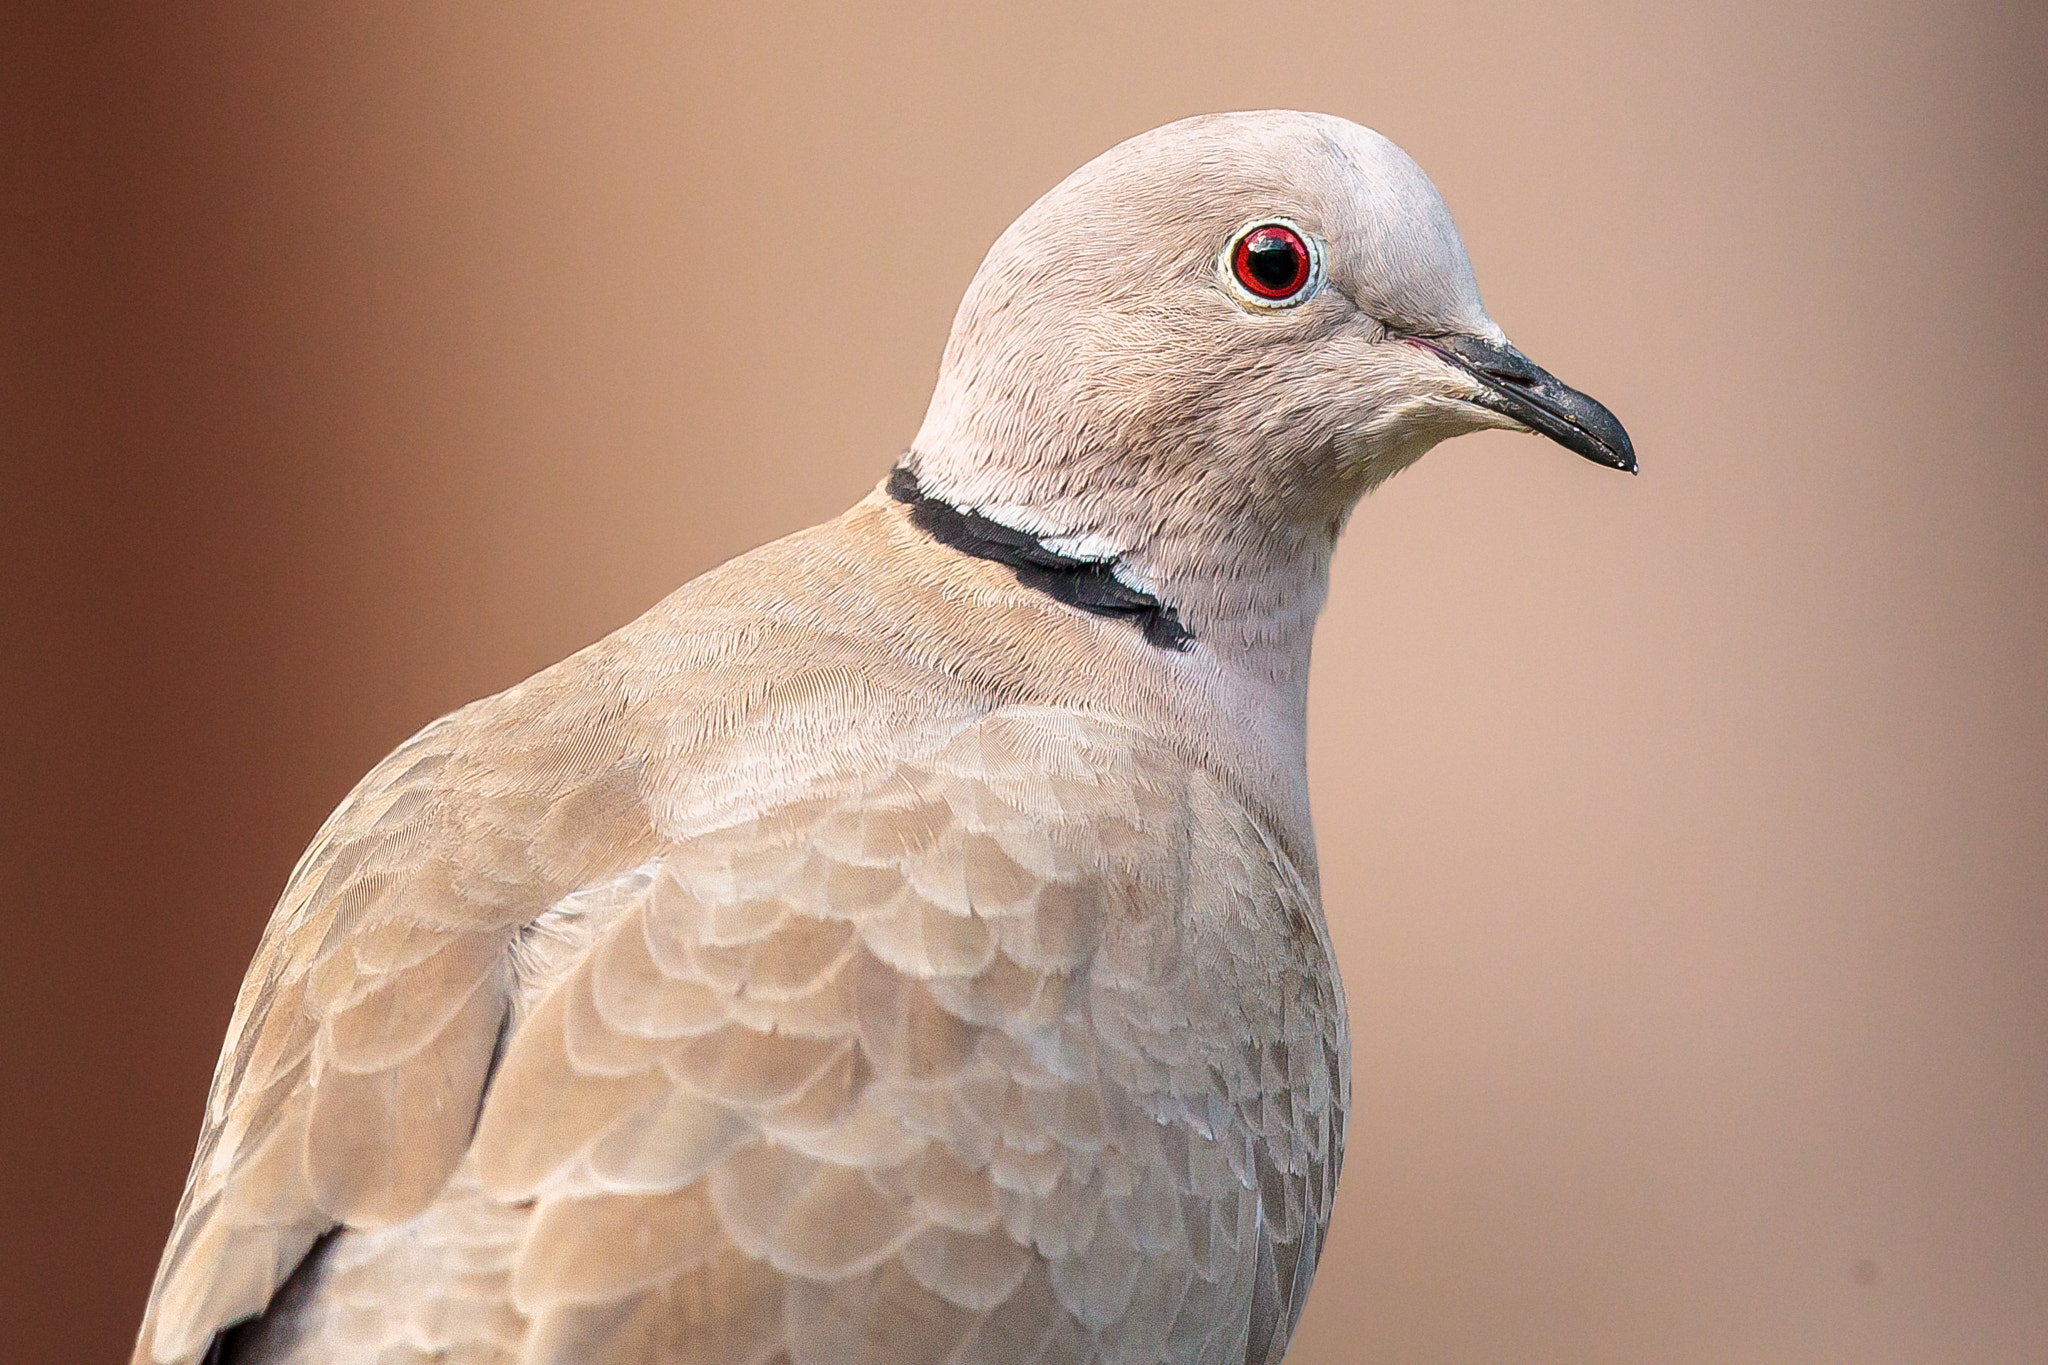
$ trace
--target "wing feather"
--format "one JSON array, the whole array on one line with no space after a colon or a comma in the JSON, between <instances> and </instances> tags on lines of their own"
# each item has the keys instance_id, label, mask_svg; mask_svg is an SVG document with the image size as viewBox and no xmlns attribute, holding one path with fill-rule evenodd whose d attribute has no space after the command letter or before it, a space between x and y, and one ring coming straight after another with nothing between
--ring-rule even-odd
<instances>
[{"instance_id":1,"label":"wing feather","mask_svg":"<svg viewBox=\"0 0 2048 1365\"><path fill-rule=\"evenodd\" d=\"M494 1055L515 1006L514 936L562 895L646 858L653 841L633 765L621 760L616 709L564 727L580 745L610 750L612 761L581 770L558 750L531 750L509 764L492 739L510 732L495 712L522 704L518 689L434 722L373 769L322 827L288 882L240 991L210 1095L193 1165L134 1352L138 1365L195 1361L222 1327L263 1310L319 1238L338 1225L362 1228L398 1223L419 1213L443 1187L467 1148Z\"/></svg>"}]
</instances>

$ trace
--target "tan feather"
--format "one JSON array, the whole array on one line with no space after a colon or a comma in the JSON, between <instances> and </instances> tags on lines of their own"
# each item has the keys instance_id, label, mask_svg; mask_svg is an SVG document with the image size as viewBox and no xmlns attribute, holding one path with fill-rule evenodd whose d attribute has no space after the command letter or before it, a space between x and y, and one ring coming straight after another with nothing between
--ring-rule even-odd
<instances>
[{"instance_id":1,"label":"tan feather","mask_svg":"<svg viewBox=\"0 0 2048 1365\"><path fill-rule=\"evenodd\" d=\"M729 1244L705 1189L700 1182L669 1192L570 1196L542 1200L529 1225L512 1279L511 1302L519 1311L532 1318L559 1304L611 1302L673 1278L719 1254Z\"/></svg>"},{"instance_id":2,"label":"tan feather","mask_svg":"<svg viewBox=\"0 0 2048 1365\"><path fill-rule=\"evenodd\" d=\"M678 1190L700 1179L718 1162L759 1135L751 1120L730 1106L680 1088L671 1088L630 1111L608 1128L589 1149L589 1169L596 1184L614 1192Z\"/></svg>"},{"instance_id":3,"label":"tan feather","mask_svg":"<svg viewBox=\"0 0 2048 1365\"><path fill-rule=\"evenodd\" d=\"M479 983L432 1043L377 1071L355 1072L336 1066L315 1075L305 1130L305 1161L308 1181L317 1204L333 1221L374 1228L419 1213L447 1178L470 1141L476 1103L506 1009L506 1000L487 983Z\"/></svg>"},{"instance_id":4,"label":"tan feather","mask_svg":"<svg viewBox=\"0 0 2048 1365\"><path fill-rule=\"evenodd\" d=\"M669 1092L669 1081L655 1068L622 1076L600 1076L579 1071L570 1061L563 1036L567 993L559 990L544 1001L525 1022L493 1081L490 1103L483 1110L471 1146L484 1187L500 1198L514 1200L530 1197L543 1179L570 1159L594 1132L601 1132L630 1111Z\"/></svg>"}]
</instances>

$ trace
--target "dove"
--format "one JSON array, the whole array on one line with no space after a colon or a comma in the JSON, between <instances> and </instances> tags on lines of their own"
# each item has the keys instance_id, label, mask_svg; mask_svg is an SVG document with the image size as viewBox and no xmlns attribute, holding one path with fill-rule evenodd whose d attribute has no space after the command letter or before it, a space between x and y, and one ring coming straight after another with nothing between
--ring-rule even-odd
<instances>
[{"instance_id":1,"label":"dove","mask_svg":"<svg viewBox=\"0 0 2048 1365\"><path fill-rule=\"evenodd\" d=\"M1630 438L1608 410L1527 360L1485 312L1454 221L1425 174L1387 139L1338 117L1272 111L1194 117L1130 139L1074 172L1002 233L966 290L918 433L875 490L838 518L728 561L565 662L428 725L370 771L321 828L288 880L235 1002L190 1172L133 1351L137 1365L671 1362L772 1365L1278 1362L1288 1348L1330 1220L1350 1101L1348 1022L1319 889L1305 773L1309 650L1336 539L1360 496L1448 437L1490 427L1538 433L1603 466L1634 470Z\"/></svg>"}]
</instances>

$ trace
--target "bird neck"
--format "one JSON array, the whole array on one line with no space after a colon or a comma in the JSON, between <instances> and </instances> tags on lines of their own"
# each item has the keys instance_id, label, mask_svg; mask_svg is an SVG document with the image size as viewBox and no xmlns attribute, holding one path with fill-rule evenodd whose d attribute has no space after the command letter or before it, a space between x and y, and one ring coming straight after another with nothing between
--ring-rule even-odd
<instances>
[{"instance_id":1,"label":"bird neck","mask_svg":"<svg viewBox=\"0 0 2048 1365\"><path fill-rule=\"evenodd\" d=\"M892 475L887 489L927 534L966 553L1008 565L1022 582L1083 611L1126 620L1165 655L1209 661L1253 688L1280 720L1305 726L1307 677L1314 624L1326 597L1330 559L1343 512L1317 518L1276 514L1274 504L1241 487L1197 486L1169 496L1147 479L1110 487L1090 479L1080 489L1047 481L1001 492L971 464L961 469L936 452L913 449Z\"/></svg>"}]
</instances>

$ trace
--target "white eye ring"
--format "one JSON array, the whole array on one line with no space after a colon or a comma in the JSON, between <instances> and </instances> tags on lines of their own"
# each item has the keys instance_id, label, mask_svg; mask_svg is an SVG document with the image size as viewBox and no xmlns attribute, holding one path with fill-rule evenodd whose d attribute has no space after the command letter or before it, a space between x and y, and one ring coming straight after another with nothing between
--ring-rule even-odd
<instances>
[{"instance_id":1,"label":"white eye ring","mask_svg":"<svg viewBox=\"0 0 2048 1365\"><path fill-rule=\"evenodd\" d=\"M1269 312L1292 309L1316 295L1324 282L1324 249L1321 240L1288 218L1269 216L1249 221L1233 233L1219 254L1216 265L1218 276L1237 303L1254 311ZM1263 280L1253 268L1248 247L1264 233L1267 240L1279 239L1302 258L1295 275L1282 281Z\"/></svg>"}]
</instances>

